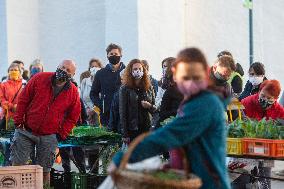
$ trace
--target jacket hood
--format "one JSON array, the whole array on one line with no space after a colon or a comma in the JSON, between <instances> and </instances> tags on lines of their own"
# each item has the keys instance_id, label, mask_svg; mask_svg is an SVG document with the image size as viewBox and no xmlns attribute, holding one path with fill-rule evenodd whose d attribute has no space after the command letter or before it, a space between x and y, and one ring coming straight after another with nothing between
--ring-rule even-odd
<instances>
[{"instance_id":1,"label":"jacket hood","mask_svg":"<svg viewBox=\"0 0 284 189\"><path fill-rule=\"evenodd\" d=\"M120 67L118 71L120 72L124 69L125 69L126 66L125 66L123 62L120 62ZM113 66L112 64L107 64L106 67L107 70L113 71L113 68L112 70Z\"/></svg>"}]
</instances>

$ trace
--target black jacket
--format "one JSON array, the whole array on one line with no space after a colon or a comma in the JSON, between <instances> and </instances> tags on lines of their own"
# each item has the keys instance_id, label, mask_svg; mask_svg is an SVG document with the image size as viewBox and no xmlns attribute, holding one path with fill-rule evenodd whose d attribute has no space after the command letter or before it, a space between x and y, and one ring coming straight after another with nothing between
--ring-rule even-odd
<instances>
[{"instance_id":1,"label":"black jacket","mask_svg":"<svg viewBox=\"0 0 284 189\"><path fill-rule=\"evenodd\" d=\"M110 117L107 128L108 130L113 132L120 133L121 133L120 119L119 116L119 91L117 91L114 95L111 105L110 112Z\"/></svg>"},{"instance_id":2,"label":"black jacket","mask_svg":"<svg viewBox=\"0 0 284 189\"><path fill-rule=\"evenodd\" d=\"M126 86L122 86L120 89L119 94L119 106L120 122L122 135L126 138L130 136L129 132L133 131L137 131L141 132L141 133L149 130L151 126L151 121L152 117L151 113L155 112L155 108L149 109L144 109L141 104L142 99L143 100L147 101L150 103L154 106L155 102L155 96L154 91L152 86L147 92L145 91L139 91L135 89L132 89Z\"/></svg>"},{"instance_id":3,"label":"black jacket","mask_svg":"<svg viewBox=\"0 0 284 189\"><path fill-rule=\"evenodd\" d=\"M247 97L255 94L259 92L259 89L261 84L255 87L253 87L252 83L249 81L248 80L245 86L244 91L243 91L238 99L241 101L243 99ZM268 79L266 78L264 78L264 81Z\"/></svg>"},{"instance_id":4,"label":"black jacket","mask_svg":"<svg viewBox=\"0 0 284 189\"><path fill-rule=\"evenodd\" d=\"M170 86L165 92L163 96L160 108L159 118L159 122L157 124L158 128L160 126L160 122L161 122L168 118L172 116L176 116L179 106L183 99L183 95L179 92L176 86Z\"/></svg>"},{"instance_id":5,"label":"black jacket","mask_svg":"<svg viewBox=\"0 0 284 189\"><path fill-rule=\"evenodd\" d=\"M110 109L111 104L113 97L115 93L119 88L121 84L120 73L125 67L125 66L122 62L121 65L120 69L116 72L112 70L112 65L109 64L104 68L98 71L95 76L92 86L90 94L90 97L95 106L99 107L102 113L108 112Z\"/></svg>"}]
</instances>

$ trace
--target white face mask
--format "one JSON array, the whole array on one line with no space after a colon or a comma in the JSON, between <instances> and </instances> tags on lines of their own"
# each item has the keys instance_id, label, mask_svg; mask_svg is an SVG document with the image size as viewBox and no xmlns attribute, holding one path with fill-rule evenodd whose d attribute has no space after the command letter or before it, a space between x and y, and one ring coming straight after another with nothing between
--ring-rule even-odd
<instances>
[{"instance_id":1,"label":"white face mask","mask_svg":"<svg viewBox=\"0 0 284 189\"><path fill-rule=\"evenodd\" d=\"M96 73L96 72L100 70L102 68L93 67L91 68L90 69L91 74L93 77Z\"/></svg>"},{"instance_id":2,"label":"white face mask","mask_svg":"<svg viewBox=\"0 0 284 189\"><path fill-rule=\"evenodd\" d=\"M264 76L249 76L249 81L253 84L251 85L256 86L262 83L264 79Z\"/></svg>"}]
</instances>

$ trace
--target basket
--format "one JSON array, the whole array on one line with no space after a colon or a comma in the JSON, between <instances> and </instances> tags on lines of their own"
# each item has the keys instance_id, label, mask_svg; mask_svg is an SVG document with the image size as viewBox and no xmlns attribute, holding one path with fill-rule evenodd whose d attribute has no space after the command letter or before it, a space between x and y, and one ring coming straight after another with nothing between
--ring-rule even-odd
<instances>
[{"instance_id":1,"label":"basket","mask_svg":"<svg viewBox=\"0 0 284 189\"><path fill-rule=\"evenodd\" d=\"M243 151L242 153L242 139L240 138L227 138L227 154L234 155L242 155Z\"/></svg>"},{"instance_id":2,"label":"basket","mask_svg":"<svg viewBox=\"0 0 284 189\"><path fill-rule=\"evenodd\" d=\"M11 189L9 188L18 189L39 189L43 188L43 168L37 165L26 165L24 166L12 166L4 167L0 168L0 188L3 189Z\"/></svg>"},{"instance_id":3,"label":"basket","mask_svg":"<svg viewBox=\"0 0 284 189\"><path fill-rule=\"evenodd\" d=\"M119 168L111 175L117 188L120 189L157 189L196 189L200 188L202 184L201 180L197 177L193 175L188 174L189 171L187 158L185 156L185 152L183 155L183 162L185 170L184 171L185 179L177 180L163 180L156 178L151 175L142 172L138 172L126 170L126 165L129 159L132 152L138 143L144 139L149 133L144 133L136 138L129 146L128 150L123 157Z\"/></svg>"},{"instance_id":4,"label":"basket","mask_svg":"<svg viewBox=\"0 0 284 189\"><path fill-rule=\"evenodd\" d=\"M271 157L273 154L273 141L275 140L267 139L249 138L244 138L243 141L243 154L247 155L258 156Z\"/></svg>"}]
</instances>

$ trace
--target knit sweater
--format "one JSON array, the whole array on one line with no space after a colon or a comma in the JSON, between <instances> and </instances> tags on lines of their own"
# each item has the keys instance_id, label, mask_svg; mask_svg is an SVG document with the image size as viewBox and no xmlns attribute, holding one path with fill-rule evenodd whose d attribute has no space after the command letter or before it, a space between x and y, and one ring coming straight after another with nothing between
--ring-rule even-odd
<instances>
[{"instance_id":1,"label":"knit sweater","mask_svg":"<svg viewBox=\"0 0 284 189\"><path fill-rule=\"evenodd\" d=\"M195 174L201 178L203 183L202 189L226 189L230 188L226 165L225 166L226 150L226 133L225 118L224 114L226 105L217 96L210 92L204 91L184 104L182 111L184 113L179 117L175 118L172 122L165 126L156 130L143 140L141 143L137 145L132 154L129 161L131 163L137 162L173 149L184 147L191 168L191 172ZM114 163L118 166L123 155L120 151L113 159Z\"/></svg>"}]
</instances>

